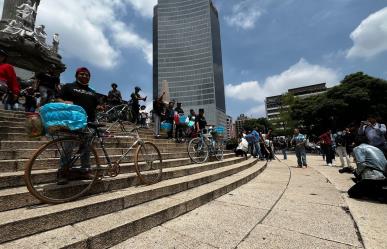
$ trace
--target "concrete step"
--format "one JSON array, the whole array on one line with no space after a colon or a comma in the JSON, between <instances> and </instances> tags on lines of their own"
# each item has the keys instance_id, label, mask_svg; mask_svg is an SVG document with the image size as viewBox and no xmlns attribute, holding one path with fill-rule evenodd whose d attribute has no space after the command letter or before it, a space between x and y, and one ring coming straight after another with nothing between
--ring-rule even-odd
<instances>
[{"instance_id":1,"label":"concrete step","mask_svg":"<svg viewBox=\"0 0 387 249\"><path fill-rule=\"evenodd\" d=\"M42 139L41 137L31 137L27 135L25 131L21 132L17 132L15 131L9 132L1 130L0 133L0 140L27 141L36 141ZM139 134L142 139L147 140L155 139L154 135L146 134L141 134L142 133ZM111 138L105 138L105 140L109 140L113 139L116 140L118 139L123 140L132 139L130 138L119 137L115 138ZM118 136L129 136L128 133L124 133L120 132L121 133L115 132L117 133L113 133L113 135Z\"/></svg>"},{"instance_id":2,"label":"concrete step","mask_svg":"<svg viewBox=\"0 0 387 249\"><path fill-rule=\"evenodd\" d=\"M9 116L5 114L6 115L0 115L0 121L4 121L17 122L21 124L25 122L26 118L24 117L19 117Z\"/></svg>"},{"instance_id":3,"label":"concrete step","mask_svg":"<svg viewBox=\"0 0 387 249\"><path fill-rule=\"evenodd\" d=\"M250 159L233 165L215 169L188 176L164 181L151 186L143 186L87 198L75 202L52 206L43 206L39 208L29 209L24 208L1 213L0 219L0 241L4 242L19 239L2 245L6 248L18 247L39 248L38 244L45 245L49 248L56 247L65 248L108 248L144 231L187 212L224 194L251 180L267 167L262 163L256 165L256 160ZM54 242L47 239L56 233L60 239ZM22 238L32 234L36 234L29 237ZM68 231L72 234L67 233L63 231ZM73 231L77 230L76 235Z\"/></svg>"},{"instance_id":4,"label":"concrete step","mask_svg":"<svg viewBox=\"0 0 387 249\"><path fill-rule=\"evenodd\" d=\"M0 141L0 150L34 149L36 150L45 144L49 140L45 137L42 137L41 140L31 141L14 141L6 140ZM106 148L128 148L132 145L134 140L114 139L107 139L104 143ZM158 146L165 146L169 148L187 147L187 144L176 143L173 141L165 139L151 139L147 140L151 142ZM98 147L98 143L97 145L96 147Z\"/></svg>"},{"instance_id":5,"label":"concrete step","mask_svg":"<svg viewBox=\"0 0 387 249\"><path fill-rule=\"evenodd\" d=\"M8 160L27 159L31 158L31 156L38 150L36 149L24 149L4 150L0 149L0 160ZM161 153L166 153L170 151L182 153L180 152L186 152L188 149L184 146L158 146L159 149ZM108 147L106 149L109 155L120 155L125 153L129 147L114 148ZM99 155L103 155L103 152L101 148L97 148L97 152ZM52 157L54 157L57 152L57 150L52 150ZM133 153L136 149L137 148L132 148L129 153ZM49 153L48 151L47 154Z\"/></svg>"},{"instance_id":6,"label":"concrete step","mask_svg":"<svg viewBox=\"0 0 387 249\"><path fill-rule=\"evenodd\" d=\"M25 186L24 175L24 171L18 171L16 172L10 172L0 173L0 189L12 188L13 187ZM56 179L56 175L57 169L52 169L48 170L34 171L34 178L35 182L39 183L48 182L52 182ZM166 168L182 166L187 165L193 162L188 158L178 158L176 159L169 159L163 160L163 167ZM134 172L134 167L133 163L122 163L121 166L121 173L129 173ZM228 154L224 154L224 159L229 159L234 157L233 152ZM215 158L210 158L210 161L215 161Z\"/></svg>"},{"instance_id":7,"label":"concrete step","mask_svg":"<svg viewBox=\"0 0 387 249\"><path fill-rule=\"evenodd\" d=\"M189 164L191 163L188 159L172 160L165 161L165 169L163 173L163 178L164 180L172 178L180 177L204 171L231 165L242 161L242 159L240 158L231 157L233 158L228 158L223 161L214 161L202 165L196 164ZM39 201L29 193L26 187L22 186L23 187L14 187L0 190L0 211L9 210L33 205L39 203ZM90 194L96 194L125 188L138 185L139 181L136 174L133 171L133 164L123 165L125 171L130 173L123 173L114 178L105 178L101 181L97 182L89 193ZM38 172L39 176L39 181L50 181L52 184L56 174L56 170L50 170L52 171ZM70 189L71 188L71 184L62 187ZM20 174L18 180L20 183Z\"/></svg>"},{"instance_id":8,"label":"concrete step","mask_svg":"<svg viewBox=\"0 0 387 249\"><path fill-rule=\"evenodd\" d=\"M29 159L18 159L16 160L0 160L0 173L5 172L24 171L25 165ZM60 158L51 158L43 159L43 158L36 162L34 167L42 169L58 168ZM188 153L186 151L177 153L174 152L162 153L161 154L163 160L168 159L183 158L188 157ZM134 161L134 155L128 155L120 162L126 163ZM117 155L109 155L111 160L115 161L121 158L122 154ZM101 163L106 164L107 162L105 158L102 154L98 154ZM95 161L91 160L91 164Z\"/></svg>"}]
</instances>

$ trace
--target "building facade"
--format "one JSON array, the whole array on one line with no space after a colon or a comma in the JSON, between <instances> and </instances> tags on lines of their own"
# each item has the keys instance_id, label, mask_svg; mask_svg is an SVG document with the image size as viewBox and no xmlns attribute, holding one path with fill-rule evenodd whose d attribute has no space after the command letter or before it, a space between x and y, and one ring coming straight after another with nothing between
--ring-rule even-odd
<instances>
[{"instance_id":1,"label":"building facade","mask_svg":"<svg viewBox=\"0 0 387 249\"><path fill-rule=\"evenodd\" d=\"M236 132L233 132L233 120L231 116L227 116L226 125L226 139L230 139L234 137L233 134Z\"/></svg>"},{"instance_id":2,"label":"building facade","mask_svg":"<svg viewBox=\"0 0 387 249\"><path fill-rule=\"evenodd\" d=\"M154 98L161 94L162 81L167 80L171 99L181 103L184 110L188 113L189 109L193 109L197 112L201 107L205 110L207 122L212 125L221 125L226 126L226 114L221 47L220 30L218 15L217 11L211 0L158 0L158 4L154 8L153 31L153 94Z\"/></svg>"},{"instance_id":3,"label":"building facade","mask_svg":"<svg viewBox=\"0 0 387 249\"><path fill-rule=\"evenodd\" d=\"M243 127L245 121L249 119L246 115L242 114L240 114L240 116L236 119L235 124L235 135L237 138L239 134L244 130Z\"/></svg>"},{"instance_id":4,"label":"building facade","mask_svg":"<svg viewBox=\"0 0 387 249\"><path fill-rule=\"evenodd\" d=\"M288 108L289 107L282 103L282 99L283 95L278 95L274 96L266 97L265 101L266 115L267 119L273 123L274 124L275 124L275 120L279 118L280 116L281 111L286 110L287 112ZM300 98L304 98L312 96L321 94L327 91L326 83L320 83L318 84L317 84L290 89L288 89L287 94L291 94L296 97Z\"/></svg>"}]
</instances>

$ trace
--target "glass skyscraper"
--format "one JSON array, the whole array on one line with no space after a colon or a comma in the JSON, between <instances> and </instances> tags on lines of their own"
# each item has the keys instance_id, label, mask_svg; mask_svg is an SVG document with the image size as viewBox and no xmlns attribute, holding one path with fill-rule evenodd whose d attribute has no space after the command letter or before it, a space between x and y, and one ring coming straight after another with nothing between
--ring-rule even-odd
<instances>
[{"instance_id":1,"label":"glass skyscraper","mask_svg":"<svg viewBox=\"0 0 387 249\"><path fill-rule=\"evenodd\" d=\"M182 103L185 113L188 113L190 109L194 109L197 113L199 108L205 108L207 123L217 125L226 125L226 114L222 59L221 49L220 28L218 17L218 13L211 0L158 0L158 4L154 8L153 31L153 93L154 97L159 96L161 92L162 83L165 79L168 83L171 98Z\"/></svg>"}]
</instances>

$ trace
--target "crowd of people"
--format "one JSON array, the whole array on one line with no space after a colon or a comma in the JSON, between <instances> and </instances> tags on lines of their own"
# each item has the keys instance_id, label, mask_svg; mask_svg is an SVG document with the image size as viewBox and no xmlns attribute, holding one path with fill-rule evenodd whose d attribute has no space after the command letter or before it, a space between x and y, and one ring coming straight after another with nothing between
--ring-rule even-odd
<instances>
[{"instance_id":1,"label":"crowd of people","mask_svg":"<svg viewBox=\"0 0 387 249\"><path fill-rule=\"evenodd\" d=\"M154 131L156 138L160 138L160 128L164 126L167 133L167 138L179 142L184 142L185 139L189 139L197 136L197 134L204 130L207 124L205 116L204 109L200 108L197 115L195 110L191 109L190 110L188 115L186 115L182 107L182 103L173 101L166 102L164 99L165 93L164 91L162 94L153 101L153 111L154 127Z\"/></svg>"},{"instance_id":2,"label":"crowd of people","mask_svg":"<svg viewBox=\"0 0 387 249\"><path fill-rule=\"evenodd\" d=\"M340 158L340 173L355 173L357 183L349 191L350 197L357 197L372 192L379 192L382 185L386 185L387 150L386 131L386 125L379 121L377 115L369 115L366 121L362 121L357 128L344 127L335 131L329 128L319 136L316 144L320 146L320 152L327 166L333 166L336 155ZM18 97L23 96L25 100L24 106L26 112L34 112L38 108L53 100L79 105L86 111L89 122L94 122L96 118L96 112L100 110L106 110L106 106L113 107L125 103L116 83L111 84L112 89L106 97L106 103L101 103L101 98L89 85L91 74L87 68L83 67L77 69L75 73L75 79L72 83L61 85L58 71L54 65L49 66L46 72L37 73L30 81L30 85L26 89L21 89L13 66L7 63L8 55L5 50L0 49L0 96L6 109L12 110L18 102ZM145 105L140 105L141 101L146 101L147 97L140 94L141 88L136 86L127 105L130 106L132 121L144 128L148 127L150 116L154 119L154 131L156 138L160 138L160 128L166 127L168 139L173 139L179 142L192 138L205 130L207 124L203 108L199 109L197 114L192 108L186 116L181 103L172 101L165 102L165 92L153 100L152 116L147 112ZM267 132L256 127L250 131L246 130L239 134L239 144L235 150L235 154L247 157L248 153L261 160L271 160L275 158L275 151L281 151L283 160L287 160L287 151L293 146L297 159L297 166L301 168L308 167L306 152L307 152L308 138L296 128L292 137L272 137L272 130L268 128ZM89 153L84 153L85 176L87 176ZM59 171L58 183L66 183L65 177L61 177L61 172ZM353 156L353 163L349 158Z\"/></svg>"}]
</instances>

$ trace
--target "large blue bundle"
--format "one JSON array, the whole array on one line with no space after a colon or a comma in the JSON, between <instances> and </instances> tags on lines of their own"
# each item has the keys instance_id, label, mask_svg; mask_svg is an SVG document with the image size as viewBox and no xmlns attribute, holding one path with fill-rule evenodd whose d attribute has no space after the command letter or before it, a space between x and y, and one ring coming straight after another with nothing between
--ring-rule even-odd
<instances>
[{"instance_id":1,"label":"large blue bundle","mask_svg":"<svg viewBox=\"0 0 387 249\"><path fill-rule=\"evenodd\" d=\"M87 115L84 109L77 105L62 103L49 103L40 108L40 114L45 128L47 129L53 127L59 127L66 128L72 131L82 129L87 126Z\"/></svg>"},{"instance_id":2,"label":"large blue bundle","mask_svg":"<svg viewBox=\"0 0 387 249\"><path fill-rule=\"evenodd\" d=\"M164 121L165 122L162 122L160 126L161 130L168 131L170 131L172 128L172 124Z\"/></svg>"}]
</instances>

